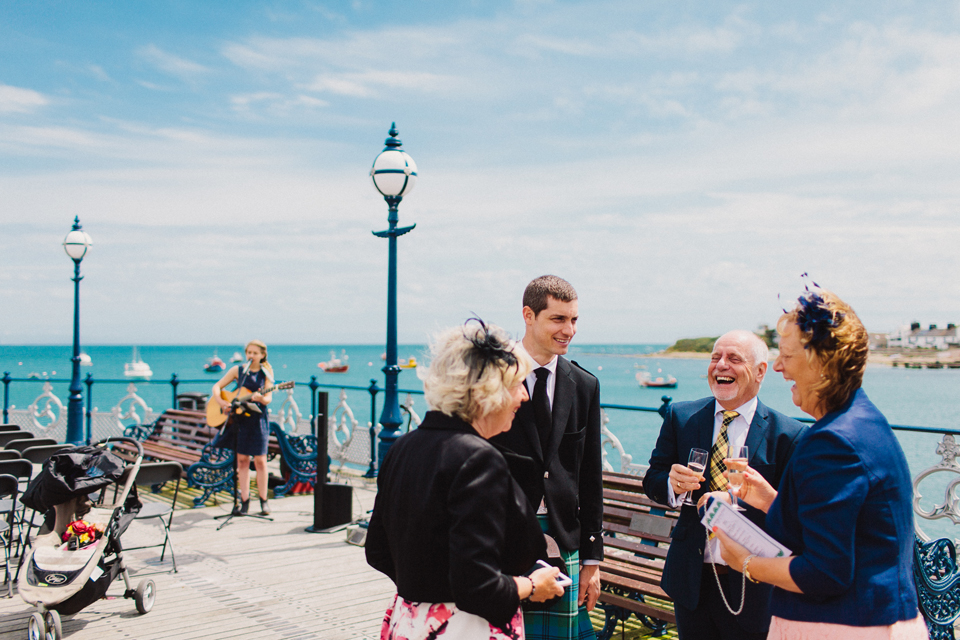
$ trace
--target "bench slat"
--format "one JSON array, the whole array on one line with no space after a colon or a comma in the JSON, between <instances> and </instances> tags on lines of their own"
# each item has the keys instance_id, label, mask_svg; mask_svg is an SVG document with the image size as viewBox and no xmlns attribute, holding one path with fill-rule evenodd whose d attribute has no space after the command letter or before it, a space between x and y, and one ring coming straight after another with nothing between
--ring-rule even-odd
<instances>
[{"instance_id":1,"label":"bench slat","mask_svg":"<svg viewBox=\"0 0 960 640\"><path fill-rule=\"evenodd\" d=\"M606 592L601 591L599 599L602 602L622 607L627 610L636 612L644 615L671 623L676 623L676 617L674 612L652 606L633 600Z\"/></svg>"}]
</instances>

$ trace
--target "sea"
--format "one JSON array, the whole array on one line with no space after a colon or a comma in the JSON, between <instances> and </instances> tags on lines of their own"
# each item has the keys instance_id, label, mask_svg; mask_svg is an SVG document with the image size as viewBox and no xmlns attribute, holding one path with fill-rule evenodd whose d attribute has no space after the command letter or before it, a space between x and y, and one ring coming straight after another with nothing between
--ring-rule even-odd
<instances>
[{"instance_id":1,"label":"sea","mask_svg":"<svg viewBox=\"0 0 960 640\"><path fill-rule=\"evenodd\" d=\"M602 404L658 408L666 395L674 401L691 400L710 395L706 377L708 358L673 357L660 353L667 345L661 344L572 345L568 357L599 378ZM173 405L170 377L175 374L180 381L178 392L208 392L221 374L206 373L203 366L215 354L228 363L232 355L243 350L243 345L139 345L139 357L151 367L154 376L148 381L124 379L124 364L132 361L134 346L85 345L83 351L90 356L93 365L81 367L81 374L93 376L93 405L106 412L123 397L132 381L138 394L157 413ZM309 384L313 375L330 395L331 409L344 388L350 405L362 425L370 420L370 396L365 390L374 379L383 389L383 345L270 345L268 355L278 381L295 380L298 387L293 393L303 414L310 412ZM960 430L960 370L903 369L873 363L867 367L863 388L892 424ZM9 372L8 405L26 409L42 392L43 381L49 380L55 393L65 404L71 371L71 346L0 346L0 371ZM608 427L635 463L647 464L661 425L658 413L607 409ZM936 452L940 435L897 431L913 476L941 461ZM759 397L767 405L792 417L806 418L791 401L790 385L769 367ZM934 503L941 503L953 474L939 473L920 485L924 496L920 506L929 510ZM679 381L675 389L640 388L635 376L645 371L655 378L673 376ZM425 345L399 345L398 356L425 364L430 360ZM415 369L404 369L398 379L401 391L423 391ZM325 373L317 364L338 357L350 365L346 373ZM946 519L922 524L932 534L957 536ZM422 395L412 394L415 410L421 417L426 410ZM618 455L610 448L606 449L615 467L619 467ZM378 417L383 397L382 391L376 396Z\"/></svg>"}]
</instances>

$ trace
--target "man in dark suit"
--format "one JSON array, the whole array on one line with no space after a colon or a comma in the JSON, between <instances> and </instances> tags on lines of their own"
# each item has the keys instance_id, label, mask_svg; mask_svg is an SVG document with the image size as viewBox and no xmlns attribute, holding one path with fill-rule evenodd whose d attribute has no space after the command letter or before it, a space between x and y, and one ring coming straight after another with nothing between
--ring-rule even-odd
<instances>
[{"instance_id":1,"label":"man in dark suit","mask_svg":"<svg viewBox=\"0 0 960 640\"><path fill-rule=\"evenodd\" d=\"M736 611L741 602L742 576L739 567L728 567L721 558L716 538L709 541L695 506L681 506L681 501L691 491L694 504L706 491L727 489L722 459L741 446L748 446L749 464L776 487L798 440L805 427L800 423L763 405L756 397L767 369L768 348L755 334L745 331L733 331L719 338L714 345L707 378L714 396L696 401L674 403L669 406L643 482L644 491L652 500L681 510L665 563L661 587L674 599L679 637L683 640L742 639L766 639L770 621L769 607L771 592L770 585L747 582L742 613L733 616L724 600ZM686 467L691 448L709 450L708 467L702 476ZM745 515L762 527L766 514L747 505Z\"/></svg>"},{"instance_id":2,"label":"man in dark suit","mask_svg":"<svg viewBox=\"0 0 960 640\"><path fill-rule=\"evenodd\" d=\"M510 431L497 436L490 441L515 455L506 455L512 473L538 514L542 527L557 543L567 572L575 581L547 611L525 611L526 637L530 640L545 638L596 638L586 611L593 609L599 596L599 563L603 556L602 530L601 427L598 379L564 357L577 330L578 308L576 290L563 279L548 275L535 279L526 287L523 297L525 332L522 343L537 365L526 381L531 401L521 405Z\"/></svg>"}]
</instances>

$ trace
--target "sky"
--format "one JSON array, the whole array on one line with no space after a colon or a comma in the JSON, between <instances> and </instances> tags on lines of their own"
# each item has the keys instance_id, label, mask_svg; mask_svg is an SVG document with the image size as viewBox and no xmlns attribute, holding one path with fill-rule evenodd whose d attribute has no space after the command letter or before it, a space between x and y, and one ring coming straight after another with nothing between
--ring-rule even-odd
<instances>
[{"instance_id":1,"label":"sky","mask_svg":"<svg viewBox=\"0 0 960 640\"><path fill-rule=\"evenodd\" d=\"M400 224L417 227L398 241L398 325L400 342L421 344L437 331L476 315L520 334L522 288L535 277L550 272L568 279L579 292L579 343L653 343L772 324L803 290L803 272L850 303L871 331L887 332L905 323L960 323L960 106L960 2L836 2L547 1L246 1L62 2L6 0L0 8L0 344L68 344L72 339L73 265L60 246L76 215L95 242L81 264L81 339L88 344L241 343L253 337L282 344L381 344L385 335L388 242L370 233L387 228L387 206L371 185L369 170L393 123L419 170L418 182L399 207Z\"/></svg>"}]
</instances>

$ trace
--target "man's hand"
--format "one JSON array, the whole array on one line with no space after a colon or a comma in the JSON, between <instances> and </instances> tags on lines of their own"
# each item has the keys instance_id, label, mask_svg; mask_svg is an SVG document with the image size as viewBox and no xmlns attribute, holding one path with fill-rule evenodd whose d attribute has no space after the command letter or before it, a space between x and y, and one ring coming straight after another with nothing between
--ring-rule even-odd
<instances>
[{"instance_id":1,"label":"man's hand","mask_svg":"<svg viewBox=\"0 0 960 640\"><path fill-rule=\"evenodd\" d=\"M579 584L579 590L578 605L582 605L585 603L588 611L592 611L597 603L600 593L600 584L599 565L584 565L580 567Z\"/></svg>"},{"instance_id":2,"label":"man's hand","mask_svg":"<svg viewBox=\"0 0 960 640\"><path fill-rule=\"evenodd\" d=\"M680 464L673 464L669 474L669 480L676 496L689 491L694 491L700 488L700 482L705 481L704 476Z\"/></svg>"}]
</instances>

